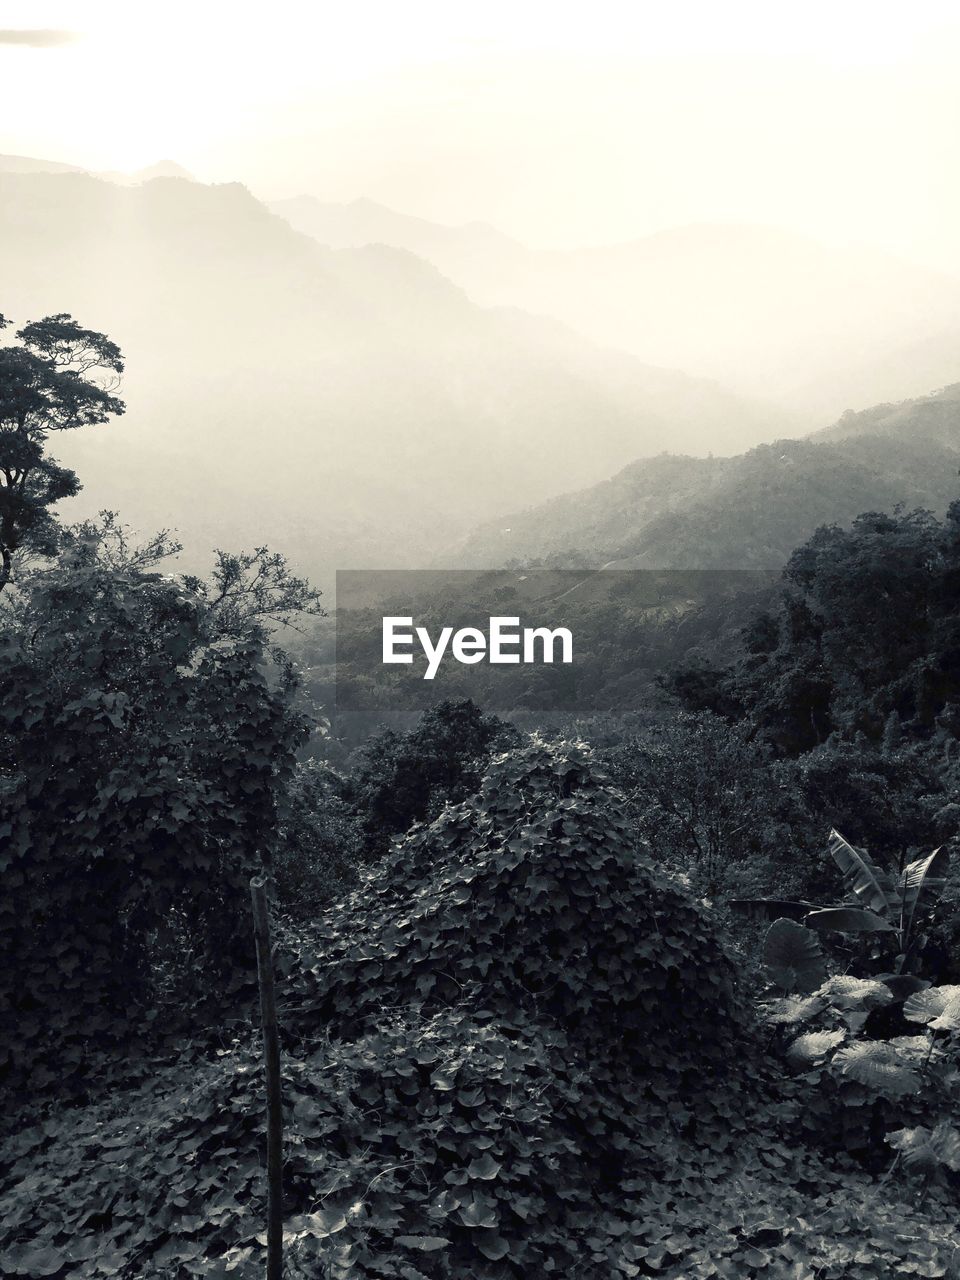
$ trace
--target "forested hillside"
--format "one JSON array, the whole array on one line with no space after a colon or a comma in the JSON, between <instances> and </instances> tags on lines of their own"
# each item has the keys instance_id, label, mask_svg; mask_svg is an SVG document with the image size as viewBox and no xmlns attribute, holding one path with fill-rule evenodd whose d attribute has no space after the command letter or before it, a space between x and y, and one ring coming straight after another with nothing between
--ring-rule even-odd
<instances>
[{"instance_id":1,"label":"forested hillside","mask_svg":"<svg viewBox=\"0 0 960 1280\"><path fill-rule=\"evenodd\" d=\"M704 459L667 455L636 461L608 481L511 515L476 531L456 554L459 563L489 567L515 562L648 568L775 568L783 564L794 547L823 523L846 522L864 510L924 507L942 513L956 492L955 480L960 461L960 383L926 397L847 414L833 427L802 440L780 440L737 457Z\"/></svg>"},{"instance_id":2,"label":"forested hillside","mask_svg":"<svg viewBox=\"0 0 960 1280\"><path fill-rule=\"evenodd\" d=\"M60 513L80 479L51 455L67 435L122 424L124 355L107 336L59 313L18 329L0 349L0 743L2 1114L0 1272L27 1280L231 1280L263 1276L268 1239L289 1280L525 1280L529 1277L841 1280L960 1276L956 1209L960 1168L960 900L955 859L960 813L960 483L944 519L925 512L876 513L821 529L795 549L766 607L743 618L725 662L685 659L653 702L642 685L624 689L617 712L549 733L517 727L466 701L443 701L406 731L379 730L346 756L305 693L277 626L317 613L317 594L274 552L220 552L208 579L177 572L168 535L137 542L114 514L70 526ZM268 1209L260 1019L271 1043L266 971L278 985L281 1153ZM250 884L269 895L273 948L259 947L260 1007L250 910ZM848 445L804 443L799 456L833 458L865 436ZM701 602L705 633L724 622Z\"/></svg>"}]
</instances>

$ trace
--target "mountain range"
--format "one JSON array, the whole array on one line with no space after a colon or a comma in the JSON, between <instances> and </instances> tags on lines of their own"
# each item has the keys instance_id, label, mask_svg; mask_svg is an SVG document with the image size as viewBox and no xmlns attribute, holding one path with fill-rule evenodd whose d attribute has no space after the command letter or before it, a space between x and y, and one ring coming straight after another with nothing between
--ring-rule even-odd
<instances>
[{"instance_id":1,"label":"mountain range","mask_svg":"<svg viewBox=\"0 0 960 1280\"><path fill-rule=\"evenodd\" d=\"M707 459L665 454L632 463L609 480L520 511L478 529L454 551L453 563L467 567L497 567L516 563L619 568L777 568L820 524L845 524L864 511L924 508L941 513L960 492L960 383L927 396L846 414L834 425L805 439L785 439L758 446L737 457Z\"/></svg>"},{"instance_id":2,"label":"mountain range","mask_svg":"<svg viewBox=\"0 0 960 1280\"><path fill-rule=\"evenodd\" d=\"M334 568L421 563L482 520L607 476L632 459L667 447L728 452L784 431L784 417L706 380L643 363L633 355L602 347L556 321L511 308L480 306L432 265L404 249L381 245L333 250L300 233L236 183L210 186L171 176L124 185L81 173L0 171L0 270L3 313L18 323L61 311L111 335L125 351L127 416L107 427L58 439L57 454L80 473L86 491L63 508L68 518L109 506L141 529L173 525L191 549L265 541L286 548L299 569L322 576Z\"/></svg>"},{"instance_id":3,"label":"mountain range","mask_svg":"<svg viewBox=\"0 0 960 1280\"><path fill-rule=\"evenodd\" d=\"M716 380L743 395L770 403L813 426L828 424L848 408L916 395L960 378L960 279L904 261L879 249L821 244L807 236L765 226L693 225L666 230L622 244L564 250L532 249L480 222L454 228L403 215L366 199L340 205L306 196L275 202L270 206L294 226L327 245L345 247L378 242L406 248L433 263L481 305L511 305L556 318L595 341L630 352L644 360Z\"/></svg>"},{"instance_id":4,"label":"mountain range","mask_svg":"<svg viewBox=\"0 0 960 1280\"><path fill-rule=\"evenodd\" d=\"M86 490L62 509L69 520L109 506L138 528L175 527L186 544L191 569L213 547L267 542L288 552L297 568L329 583L333 568L437 564L490 567L513 561L663 567L773 567L821 522L847 520L868 507L943 506L954 496L958 456L958 383L930 395L850 410L807 439L815 415L799 392L779 409L706 379L644 362L627 348L640 342L633 321L625 322L624 341L606 345L578 333L606 324L602 299L568 323L512 305L492 305L506 261L529 280L531 259L570 267L571 255L534 253L482 223L453 229L395 214L367 200L346 207L299 200L268 208L240 184L201 185L162 161L160 176L117 182L43 160L0 156L0 308L17 323L62 310L117 339L127 358L125 419L57 440L57 454L80 473ZM700 291L688 328L711 327L718 348L755 340L754 365L763 366L763 348L796 337L797 315L787 319L805 270L807 296L821 292L822 345L851 319L836 296L859 272L884 338L875 345L854 329L829 357L838 367L898 369L889 349L914 329L899 349L911 378L930 377L919 351L939 351L945 368L960 352L949 328L953 282L868 253L842 258L783 233L689 228L624 247L573 254L583 288L599 289L619 272L621 302L641 278L659 281L656 294L640 288L635 297L648 309L661 298L666 333L682 311L673 284ZM757 302L759 261L770 273L750 330L735 321ZM730 288L745 261L751 264L738 303ZM879 303L909 293L912 312ZM816 370L798 360L792 375L797 385Z\"/></svg>"}]
</instances>

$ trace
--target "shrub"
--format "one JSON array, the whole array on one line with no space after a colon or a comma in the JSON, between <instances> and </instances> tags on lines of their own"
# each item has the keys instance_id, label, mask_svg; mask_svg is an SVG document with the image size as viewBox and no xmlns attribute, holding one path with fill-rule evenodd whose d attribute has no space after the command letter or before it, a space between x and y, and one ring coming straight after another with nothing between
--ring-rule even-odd
<instances>
[{"instance_id":1,"label":"shrub","mask_svg":"<svg viewBox=\"0 0 960 1280\"><path fill-rule=\"evenodd\" d=\"M64 1090L74 1074L88 1071L99 1050L130 1042L163 981L155 966L180 952L190 959L179 976L192 979L191 991L180 993L180 1006L232 976L248 960L247 880L271 850L278 801L304 731L283 690L270 681L259 642L241 637L209 641L199 598L167 577L80 560L38 576L21 617L4 631L0 663L0 840L3 846L0 932L3 954L18 960L3 967L0 984L6 1064L15 1079L31 1068L34 1085L55 1079Z\"/></svg>"}]
</instances>

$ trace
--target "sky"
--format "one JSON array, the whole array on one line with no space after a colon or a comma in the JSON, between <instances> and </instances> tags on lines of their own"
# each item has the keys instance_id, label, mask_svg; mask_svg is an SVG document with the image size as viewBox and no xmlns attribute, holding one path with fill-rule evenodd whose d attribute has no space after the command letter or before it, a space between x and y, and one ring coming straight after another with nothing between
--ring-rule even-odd
<instances>
[{"instance_id":1,"label":"sky","mask_svg":"<svg viewBox=\"0 0 960 1280\"><path fill-rule=\"evenodd\" d=\"M349 3L132 3L128 0L0 0L0 75L5 91L0 153L40 156L101 170L133 170L171 157L205 181L241 181L265 199L307 193L338 202L365 196L412 214L445 222L487 221L533 245L555 247L623 241L671 226L714 221L760 223L799 230L832 242L878 246L943 269L960 272L960 167L956 163L960 115L960 7L951 0L806 0L632 0L511 0L353 0Z\"/></svg>"}]
</instances>

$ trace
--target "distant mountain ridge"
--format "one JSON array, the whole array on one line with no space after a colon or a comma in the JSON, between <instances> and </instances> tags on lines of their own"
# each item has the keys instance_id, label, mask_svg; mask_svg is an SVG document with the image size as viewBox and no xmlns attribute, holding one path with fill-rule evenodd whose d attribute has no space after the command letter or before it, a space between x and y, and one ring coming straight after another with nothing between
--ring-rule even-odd
<instances>
[{"instance_id":1,"label":"distant mountain ridge","mask_svg":"<svg viewBox=\"0 0 960 1280\"><path fill-rule=\"evenodd\" d=\"M120 184L144 182L156 177L178 177L193 181L197 181L190 172L173 160L165 159L130 173L115 171L99 171L71 164L34 157L0 154L0 173L30 173L84 174Z\"/></svg>"},{"instance_id":2,"label":"distant mountain ridge","mask_svg":"<svg viewBox=\"0 0 960 1280\"><path fill-rule=\"evenodd\" d=\"M604 483L550 500L479 528L454 553L453 562L468 567L497 567L513 563L547 563L556 567L587 565L627 568L777 568L820 524L845 524L864 511L924 507L941 513L960 492L960 383L924 397L847 414L835 425L808 438L760 445L738 457L707 459L667 455L636 461Z\"/></svg>"},{"instance_id":3,"label":"distant mountain ridge","mask_svg":"<svg viewBox=\"0 0 960 1280\"><path fill-rule=\"evenodd\" d=\"M774 403L815 424L830 422L849 407L922 393L927 387L960 379L960 280L876 250L829 247L801 234L770 227L708 224L667 229L623 244L562 250L535 250L483 224L450 227L403 215L366 199L342 205L299 196L270 206L298 229L327 244L343 246L377 242L408 248L431 261L482 305L513 305L561 320L591 339L632 353L642 360L716 380L745 395Z\"/></svg>"},{"instance_id":4,"label":"distant mountain ridge","mask_svg":"<svg viewBox=\"0 0 960 1280\"><path fill-rule=\"evenodd\" d=\"M402 249L380 245L334 251L295 231L238 184L209 186L171 176L122 187L80 172L0 172L0 309L17 323L62 310L111 335L125 351L128 414L117 424L57 441L62 461L77 468L86 489L64 514L114 507L141 529L172 524L192 548L266 540L288 549L299 567L316 574L338 567L419 563L488 515L601 478L635 456L675 443L735 450L784 428L770 413L709 383L597 347L558 323L512 309L479 307L433 265Z\"/></svg>"}]
</instances>

